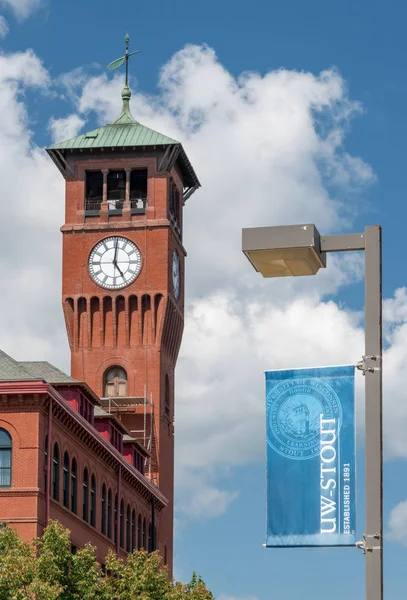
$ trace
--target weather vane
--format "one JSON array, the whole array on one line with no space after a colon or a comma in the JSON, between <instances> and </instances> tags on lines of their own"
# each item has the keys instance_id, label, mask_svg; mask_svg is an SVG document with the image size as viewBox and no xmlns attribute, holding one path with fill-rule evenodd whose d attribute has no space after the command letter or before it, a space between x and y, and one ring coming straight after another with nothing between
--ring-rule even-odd
<instances>
[{"instance_id":1,"label":"weather vane","mask_svg":"<svg viewBox=\"0 0 407 600\"><path fill-rule=\"evenodd\" d=\"M129 44L130 38L128 34L126 34L125 39L126 48L125 55L111 62L107 67L110 70L115 70L121 67L126 62L126 75L125 86L128 86L128 63L130 56L140 52L140 50L132 51L134 52L129 53Z\"/></svg>"}]
</instances>

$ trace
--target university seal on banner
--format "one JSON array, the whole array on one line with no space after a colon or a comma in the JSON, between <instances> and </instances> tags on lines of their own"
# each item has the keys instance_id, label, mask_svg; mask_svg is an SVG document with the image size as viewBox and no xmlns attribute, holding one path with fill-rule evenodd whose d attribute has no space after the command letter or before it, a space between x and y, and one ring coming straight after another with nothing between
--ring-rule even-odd
<instances>
[{"instance_id":1,"label":"university seal on banner","mask_svg":"<svg viewBox=\"0 0 407 600\"><path fill-rule=\"evenodd\" d=\"M276 452L285 457L296 460L306 460L318 456L320 451L320 419L335 419L340 427L342 420L342 410L340 401L335 391L324 380L317 378L299 378L281 381L271 389L267 396L267 442Z\"/></svg>"}]
</instances>

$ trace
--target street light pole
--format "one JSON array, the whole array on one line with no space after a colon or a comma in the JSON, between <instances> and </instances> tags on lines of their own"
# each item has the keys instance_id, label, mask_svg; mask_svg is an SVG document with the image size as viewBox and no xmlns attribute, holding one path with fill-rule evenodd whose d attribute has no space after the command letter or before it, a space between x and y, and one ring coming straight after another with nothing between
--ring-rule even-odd
<instances>
[{"instance_id":1,"label":"street light pole","mask_svg":"<svg viewBox=\"0 0 407 600\"><path fill-rule=\"evenodd\" d=\"M367 226L363 234L348 234L320 236L314 225L272 227L243 230L243 251L254 267L266 277L294 276L299 275L314 275L321 267L325 267L325 253L334 252L365 251L365 355L358 367L366 377L365 386L366 518L366 533L357 546L363 549L366 556L366 600L383 600L383 496L382 473L383 454L382 449L382 243L380 226Z\"/></svg>"},{"instance_id":2,"label":"street light pole","mask_svg":"<svg viewBox=\"0 0 407 600\"><path fill-rule=\"evenodd\" d=\"M321 252L337 252L363 249L365 254L365 355L359 367L365 375L365 414L366 516L366 533L362 542L358 544L363 550L366 556L366 600L383 600L383 505L382 465L383 461L382 448L382 243L381 228L377 226L367 226L363 235L356 234L321 237Z\"/></svg>"},{"instance_id":3,"label":"street light pole","mask_svg":"<svg viewBox=\"0 0 407 600\"><path fill-rule=\"evenodd\" d=\"M364 371L366 379L365 383L366 463L366 530L370 536L365 538L366 563L366 599L371 600L383 600L383 556L382 461L382 306L382 250L381 231L380 227L366 227L365 232L365 344Z\"/></svg>"}]
</instances>

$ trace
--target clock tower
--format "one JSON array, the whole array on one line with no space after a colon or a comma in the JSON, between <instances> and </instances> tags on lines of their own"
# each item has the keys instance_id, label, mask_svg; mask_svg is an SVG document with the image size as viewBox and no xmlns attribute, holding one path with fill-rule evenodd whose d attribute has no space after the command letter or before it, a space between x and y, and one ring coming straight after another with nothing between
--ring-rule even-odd
<instances>
[{"instance_id":1,"label":"clock tower","mask_svg":"<svg viewBox=\"0 0 407 600\"><path fill-rule=\"evenodd\" d=\"M157 546L168 566L172 569L174 449L174 373L184 325L184 263L186 254L183 244L183 208L186 200L201 185L181 143L146 127L133 118L129 107L131 93L127 81L128 37L126 55L111 65L126 61L126 82L122 93L123 107L120 116L110 124L52 146L46 150L66 180L66 199L65 222L61 229L63 236L62 302L71 354L71 376L86 383L102 400L104 410L117 416L133 437L146 446L146 473L168 500L157 528Z\"/></svg>"}]
</instances>

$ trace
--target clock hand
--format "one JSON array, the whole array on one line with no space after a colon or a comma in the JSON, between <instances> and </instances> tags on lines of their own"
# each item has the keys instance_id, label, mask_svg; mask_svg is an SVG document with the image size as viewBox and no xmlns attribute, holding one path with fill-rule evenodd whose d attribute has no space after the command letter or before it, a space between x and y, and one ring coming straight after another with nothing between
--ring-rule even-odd
<instances>
[{"instance_id":1,"label":"clock hand","mask_svg":"<svg viewBox=\"0 0 407 600\"><path fill-rule=\"evenodd\" d=\"M117 263L117 261L114 266L117 268L121 276L124 278L124 275Z\"/></svg>"},{"instance_id":2,"label":"clock hand","mask_svg":"<svg viewBox=\"0 0 407 600\"><path fill-rule=\"evenodd\" d=\"M118 239L116 239L115 244L115 250L114 254L113 263L116 267L117 265L117 259L118 243Z\"/></svg>"}]
</instances>

